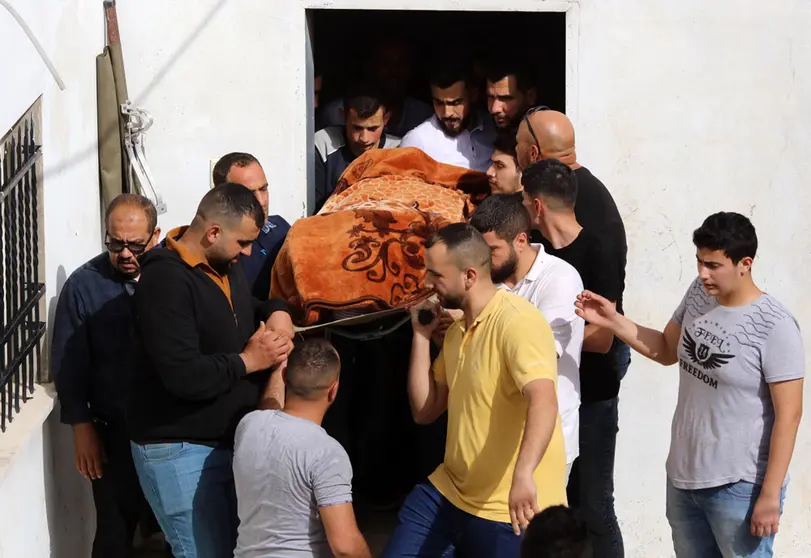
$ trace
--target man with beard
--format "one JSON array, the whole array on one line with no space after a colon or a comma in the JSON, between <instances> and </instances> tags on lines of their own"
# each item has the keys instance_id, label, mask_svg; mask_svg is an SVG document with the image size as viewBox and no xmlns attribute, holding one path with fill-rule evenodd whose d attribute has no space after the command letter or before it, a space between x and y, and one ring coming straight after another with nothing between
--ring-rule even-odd
<instances>
[{"instance_id":1,"label":"man with beard","mask_svg":"<svg viewBox=\"0 0 811 558\"><path fill-rule=\"evenodd\" d=\"M405 37L389 36L380 44L372 49L371 57L366 65L364 75L380 87L390 113L390 118L385 127L385 132L396 137L402 137L432 115L431 107L427 103L407 95L408 89L413 75L414 63L413 49ZM338 98L325 105L316 116L316 131L331 126L342 126L345 122L344 98Z\"/></svg>"},{"instance_id":2,"label":"man with beard","mask_svg":"<svg viewBox=\"0 0 811 558\"><path fill-rule=\"evenodd\" d=\"M348 166L358 157L369 150L393 148L400 144L401 139L384 133L384 128L390 117L390 113L383 103L381 95L375 86L365 83L351 85L344 98L345 125L326 128L317 132L314 137L315 149L315 214L319 211L323 204L335 189L339 179Z\"/></svg>"},{"instance_id":3,"label":"man with beard","mask_svg":"<svg viewBox=\"0 0 811 558\"><path fill-rule=\"evenodd\" d=\"M610 330L587 322L584 332L583 351L580 364L580 379L581 391L579 456L572 469L568 490L570 505L579 508L592 534L595 558L621 558L624 554L624 544L614 505L614 471L616 440L618 429L618 397L621 379L630 359L628 346L615 338ZM522 173L523 198L534 228L539 229L544 237L548 253L565 260L579 272L585 288L606 297L621 315L624 278L624 253L618 254L615 241L604 232L596 232L579 223L575 213L579 184L574 171L567 165L554 159L545 159L529 165Z\"/></svg>"},{"instance_id":4,"label":"man with beard","mask_svg":"<svg viewBox=\"0 0 811 558\"><path fill-rule=\"evenodd\" d=\"M271 269L290 229L289 223L282 216L269 214L269 185L263 168L255 156L248 153L234 152L225 155L214 165L212 179L214 187L229 182L243 185L253 192L263 209L265 221L250 251L250 255L241 258L247 280L250 285L254 297L264 302L269 297Z\"/></svg>"},{"instance_id":5,"label":"man with beard","mask_svg":"<svg viewBox=\"0 0 811 558\"><path fill-rule=\"evenodd\" d=\"M506 54L502 54L500 59L493 61L488 65L486 75L486 94L488 111L492 116L497 129L515 133L522 118L528 109L536 104L537 98L537 91L528 71Z\"/></svg>"},{"instance_id":6,"label":"man with beard","mask_svg":"<svg viewBox=\"0 0 811 558\"><path fill-rule=\"evenodd\" d=\"M522 191L521 178L521 171L518 165L516 151L516 139L514 133L498 133L493 145L494 150L491 156L491 164L487 171L488 178L492 194L508 194Z\"/></svg>"},{"instance_id":7,"label":"man with beard","mask_svg":"<svg viewBox=\"0 0 811 558\"><path fill-rule=\"evenodd\" d=\"M61 405L61 421L72 426L76 467L83 476L91 481L96 512L96 532L92 553L92 558L105 558L110 556L131 557L133 552L132 543L142 507L143 497L132 459L125 423L126 400L137 362L135 355L137 347L132 335L133 297L140 273L138 257L154 247L160 235L155 206L145 197L123 193L112 201L106 211L106 252L95 257L73 272L63 286L56 309L51 350L51 367Z\"/></svg>"},{"instance_id":8,"label":"man with beard","mask_svg":"<svg viewBox=\"0 0 811 558\"><path fill-rule=\"evenodd\" d=\"M139 365L128 419L132 443L131 448L140 483L176 558L204 556L232 556L236 542L237 512L231 463L234 429L243 415L257 407L263 394L272 394L272 382L283 383L278 369L292 349L292 324L284 301L272 300L262 303L252 297L241 265L235 265L240 255L247 256L265 219L263 209L250 189L230 182L212 188L202 199L191 224L168 233L166 247L153 249L142 261L143 270L135 300L136 326L146 357ZM266 406L281 408L281 401L267 401Z\"/></svg>"},{"instance_id":9,"label":"man with beard","mask_svg":"<svg viewBox=\"0 0 811 558\"><path fill-rule=\"evenodd\" d=\"M452 64L444 64L435 68L430 74L430 86L435 115L404 136L400 147L417 147L439 162L484 172L489 168L495 134L492 121L475 111L471 106L477 91L472 86L467 70L460 66Z\"/></svg>"},{"instance_id":10,"label":"man with beard","mask_svg":"<svg viewBox=\"0 0 811 558\"><path fill-rule=\"evenodd\" d=\"M441 352L431 365L430 341L441 307L434 307L432 323L424 325L418 317L425 304L412 309L413 340L408 382L408 395L415 422L428 425L448 410L448 430L444 461L426 481L416 486L401 508L398 523L383 557L433 557L454 554L467 557L520 556L521 533L533 516L548 507L565 503L565 453L556 397L557 370L554 337L543 315L528 301L495 287L491 279L491 250L481 235L470 224L460 223L445 226L426 243L426 285L435 291L443 307L463 310L464 317L448 328Z\"/></svg>"},{"instance_id":11,"label":"man with beard","mask_svg":"<svg viewBox=\"0 0 811 558\"><path fill-rule=\"evenodd\" d=\"M554 334L558 360L558 403L566 449L567 481L574 461L579 453L580 362L584 331L584 321L576 315L570 296L576 296L583 290L583 283L576 269L561 259L546 253L542 244L529 244L529 236L531 225L528 213L522 203L522 193L488 197L482 202L472 216L470 224L480 232L491 249L492 263L491 278L497 286L524 298L535 305L548 321Z\"/></svg>"}]
</instances>

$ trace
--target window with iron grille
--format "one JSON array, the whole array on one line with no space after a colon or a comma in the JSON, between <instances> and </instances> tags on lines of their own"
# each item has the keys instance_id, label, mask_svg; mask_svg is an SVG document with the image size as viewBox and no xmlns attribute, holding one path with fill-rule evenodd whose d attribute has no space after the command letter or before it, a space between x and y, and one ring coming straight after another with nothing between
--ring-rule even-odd
<instances>
[{"instance_id":1,"label":"window with iron grille","mask_svg":"<svg viewBox=\"0 0 811 558\"><path fill-rule=\"evenodd\" d=\"M42 188L41 103L38 99L0 141L0 430L5 431L8 424L20 410L22 404L32 397L35 382L42 382L42 354L45 325L43 321L45 284L42 280Z\"/></svg>"}]
</instances>

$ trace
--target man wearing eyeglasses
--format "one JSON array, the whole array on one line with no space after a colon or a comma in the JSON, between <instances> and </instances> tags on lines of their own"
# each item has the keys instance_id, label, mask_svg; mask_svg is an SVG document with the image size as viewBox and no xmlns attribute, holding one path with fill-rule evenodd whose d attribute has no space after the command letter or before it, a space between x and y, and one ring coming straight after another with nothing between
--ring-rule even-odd
<instances>
[{"instance_id":1,"label":"man wearing eyeglasses","mask_svg":"<svg viewBox=\"0 0 811 558\"><path fill-rule=\"evenodd\" d=\"M96 256L72 273L62 289L55 314L51 352L51 365L61 406L61 421L73 427L76 467L83 476L91 481L96 509L97 522L92 557L131 556L133 538L142 507L143 497L134 466L124 420L125 399L136 359L131 358L136 349L133 337L133 296L140 273L138 257L155 246L160 234L155 206L147 198L132 194L122 194L113 200L106 211L106 244L108 251Z\"/></svg>"}]
</instances>

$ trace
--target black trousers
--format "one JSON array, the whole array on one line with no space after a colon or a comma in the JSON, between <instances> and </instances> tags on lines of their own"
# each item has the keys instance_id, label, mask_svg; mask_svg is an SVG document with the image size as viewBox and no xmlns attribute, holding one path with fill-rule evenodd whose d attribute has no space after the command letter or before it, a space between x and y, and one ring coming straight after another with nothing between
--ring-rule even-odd
<instances>
[{"instance_id":1,"label":"black trousers","mask_svg":"<svg viewBox=\"0 0 811 558\"><path fill-rule=\"evenodd\" d=\"M103 465L102 478L92 481L92 486L97 518L96 530L92 553L92 558L131 558L133 554L133 537L145 505L145 501L133 462L128 434L123 426L110 423L95 422L102 446L106 454L107 460Z\"/></svg>"},{"instance_id":2,"label":"black trousers","mask_svg":"<svg viewBox=\"0 0 811 558\"><path fill-rule=\"evenodd\" d=\"M341 383L336 400L325 417L323 427L344 446L352 461L356 499L373 505L390 504L409 493L415 484L424 480L442 460L444 452L446 423L444 417L430 426L418 426L414 424L408 402L407 379L413 330L408 324L382 338L368 341L357 341L334 335L331 340L342 359Z\"/></svg>"}]
</instances>

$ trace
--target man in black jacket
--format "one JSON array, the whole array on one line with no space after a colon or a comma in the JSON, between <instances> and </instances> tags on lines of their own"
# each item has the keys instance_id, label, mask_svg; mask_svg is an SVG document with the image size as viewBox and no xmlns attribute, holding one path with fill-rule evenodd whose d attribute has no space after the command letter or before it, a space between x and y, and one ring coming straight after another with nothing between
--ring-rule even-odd
<instances>
[{"instance_id":1,"label":"man in black jacket","mask_svg":"<svg viewBox=\"0 0 811 558\"><path fill-rule=\"evenodd\" d=\"M191 225L168 232L165 248L156 248L143 259L143 271L136 297L136 326L146 357L136 379L129 419L132 452L141 485L176 558L231 556L235 547L237 528L236 498L231 464L234 429L243 415L256 408L264 393L278 398L273 407L282 404L281 375L278 371L292 348L292 323L285 304L275 299L262 303L252 297L242 266L236 264L241 254L247 256L264 220L264 211L249 188L228 182L210 190L203 198Z\"/></svg>"}]
</instances>

